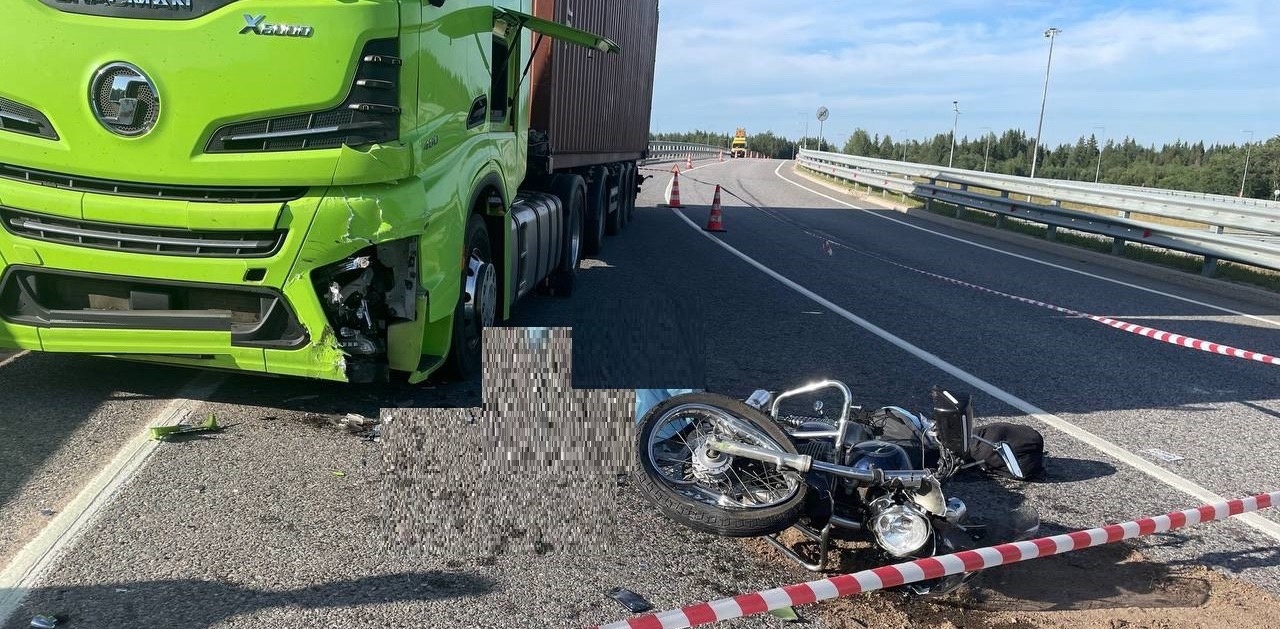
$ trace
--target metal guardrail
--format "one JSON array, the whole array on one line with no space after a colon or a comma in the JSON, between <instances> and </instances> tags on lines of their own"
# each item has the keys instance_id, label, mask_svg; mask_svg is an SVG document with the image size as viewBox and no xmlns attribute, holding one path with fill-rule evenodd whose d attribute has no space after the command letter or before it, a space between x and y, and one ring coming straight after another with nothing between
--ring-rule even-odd
<instances>
[{"instance_id":1,"label":"metal guardrail","mask_svg":"<svg viewBox=\"0 0 1280 629\"><path fill-rule=\"evenodd\" d=\"M715 158L728 152L727 148L709 145L673 142L649 142L649 150L648 159L644 160L643 164L657 163L682 160L688 158L695 160Z\"/></svg>"},{"instance_id":2,"label":"metal guardrail","mask_svg":"<svg viewBox=\"0 0 1280 629\"><path fill-rule=\"evenodd\" d=\"M1056 228L1075 230L1113 238L1113 253L1121 253L1127 241L1204 256L1203 274L1214 275L1218 260L1226 260L1280 271L1280 208L1265 202L1250 205L1222 195L1177 195L1176 191L1054 180L1035 179L801 149L796 161L806 168L841 179L924 200L928 206L937 201L996 214L998 223L1008 216L1047 225L1046 238L1056 239ZM1203 230L1174 226L1132 218L1135 213L1207 225ZM1115 212L1111 215L1061 207L1064 202Z\"/></svg>"}]
</instances>

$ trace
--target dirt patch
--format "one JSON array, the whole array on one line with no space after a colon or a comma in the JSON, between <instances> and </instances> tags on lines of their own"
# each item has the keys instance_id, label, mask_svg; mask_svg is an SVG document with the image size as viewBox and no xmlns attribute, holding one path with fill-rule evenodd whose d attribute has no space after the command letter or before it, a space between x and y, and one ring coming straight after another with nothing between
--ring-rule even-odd
<instances>
[{"instance_id":1,"label":"dirt patch","mask_svg":"<svg viewBox=\"0 0 1280 629\"><path fill-rule=\"evenodd\" d=\"M898 593L882 592L802 606L796 610L803 619L816 619L832 629L897 628L960 629L980 627L998 629L1189 629L1227 626L1236 629L1274 628L1280 615L1280 599L1261 589L1203 567L1175 568L1149 560L1128 545L1117 544L990 569L950 596L932 600L908 599ZM840 542L840 573L876 567L876 559L866 543ZM745 541L754 553L788 561L769 545L760 540ZM802 550L813 548L790 530L782 535L783 541ZM822 578L797 568L797 582Z\"/></svg>"}]
</instances>

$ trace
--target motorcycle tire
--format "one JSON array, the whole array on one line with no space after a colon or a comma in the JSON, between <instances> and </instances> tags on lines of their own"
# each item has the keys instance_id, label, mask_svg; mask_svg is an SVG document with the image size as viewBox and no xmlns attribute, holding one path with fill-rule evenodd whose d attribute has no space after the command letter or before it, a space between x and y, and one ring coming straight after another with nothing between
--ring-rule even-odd
<instances>
[{"instance_id":1,"label":"motorcycle tire","mask_svg":"<svg viewBox=\"0 0 1280 629\"><path fill-rule=\"evenodd\" d=\"M695 403L717 408L746 422L773 441L775 446L793 455L798 452L785 432L764 414L740 401L720 394L700 392L679 395L662 401L647 412L639 425L636 446L637 464L633 472L634 484L645 498L659 509L666 517L697 531L725 537L757 537L780 532L792 526L802 516L809 487L802 479L794 494L779 504L757 508L734 508L718 507L698 501L672 489L653 464L647 451L650 438L658 426L658 420L669 411L683 404Z\"/></svg>"}]
</instances>

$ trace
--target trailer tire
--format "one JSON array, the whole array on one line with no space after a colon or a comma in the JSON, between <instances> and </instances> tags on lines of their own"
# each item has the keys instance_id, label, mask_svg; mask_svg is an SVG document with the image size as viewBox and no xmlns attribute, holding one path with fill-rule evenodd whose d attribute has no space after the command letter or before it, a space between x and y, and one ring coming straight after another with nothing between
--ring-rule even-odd
<instances>
[{"instance_id":1,"label":"trailer tire","mask_svg":"<svg viewBox=\"0 0 1280 629\"><path fill-rule=\"evenodd\" d=\"M584 226L583 220L586 194L586 186L580 176L561 174L555 176L551 184L550 192L560 199L565 213L566 232L564 236L564 245L559 266L548 278L546 284L548 294L560 297L570 297L575 287L578 267L581 257Z\"/></svg>"},{"instance_id":2,"label":"trailer tire","mask_svg":"<svg viewBox=\"0 0 1280 629\"><path fill-rule=\"evenodd\" d=\"M626 174L623 183L621 202L625 208L624 223L630 223L634 218L634 212L636 203L637 189L637 169L636 164L632 163L625 164Z\"/></svg>"},{"instance_id":3,"label":"trailer tire","mask_svg":"<svg viewBox=\"0 0 1280 629\"><path fill-rule=\"evenodd\" d=\"M483 263L477 271L470 264L462 271L462 282L453 320L453 336L446 364L447 373L458 380L467 381L478 377L482 369L484 328L493 326L496 322L498 305L497 271L493 264L492 251L487 228L483 217L478 214L470 214L464 234L466 246L465 251ZM473 284L476 295L476 303L468 304L468 283ZM488 281L494 281L492 294L486 290Z\"/></svg>"},{"instance_id":4,"label":"trailer tire","mask_svg":"<svg viewBox=\"0 0 1280 629\"><path fill-rule=\"evenodd\" d=\"M586 255L596 255L601 252L604 240L607 215L607 195L608 171L602 166L596 166L590 170L590 180L588 184L585 207L586 211L584 225L583 250Z\"/></svg>"}]
</instances>

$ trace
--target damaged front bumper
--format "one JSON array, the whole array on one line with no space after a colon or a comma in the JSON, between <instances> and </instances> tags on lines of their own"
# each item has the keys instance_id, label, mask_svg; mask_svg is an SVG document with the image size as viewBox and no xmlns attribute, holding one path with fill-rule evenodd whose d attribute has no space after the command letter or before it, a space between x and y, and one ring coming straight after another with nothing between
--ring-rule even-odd
<instances>
[{"instance_id":1,"label":"damaged front bumper","mask_svg":"<svg viewBox=\"0 0 1280 629\"><path fill-rule=\"evenodd\" d=\"M420 184L320 188L286 203L202 203L137 199L107 222L91 212L82 192L79 199L58 198L62 191L24 190L19 183L0 183L0 347L113 356L154 362L342 381L383 381L391 369L413 371L423 366L423 343L433 329L447 328L449 310L428 311L430 288L457 297L457 281L421 259L421 246L433 240L425 233L430 219ZM279 239L275 245L237 248L227 242L266 243L265 234Z\"/></svg>"}]
</instances>

